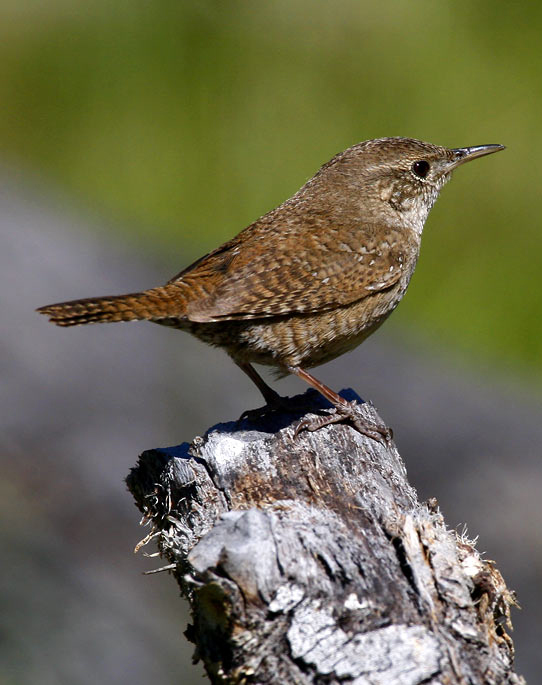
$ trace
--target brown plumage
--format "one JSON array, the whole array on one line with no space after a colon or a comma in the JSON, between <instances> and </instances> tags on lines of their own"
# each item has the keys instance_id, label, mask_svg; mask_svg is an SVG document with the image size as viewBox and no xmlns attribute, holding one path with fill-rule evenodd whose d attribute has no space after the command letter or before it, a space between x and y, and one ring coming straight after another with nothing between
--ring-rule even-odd
<instances>
[{"instance_id":1,"label":"brown plumage","mask_svg":"<svg viewBox=\"0 0 542 685\"><path fill-rule=\"evenodd\" d=\"M293 197L246 228L233 239L192 264L164 285L140 293L87 299L44 306L38 310L60 327L97 322L145 320L186 330L206 342L224 348L259 387L268 403L279 402L278 395L266 385L251 366L252 362L275 366L279 374L295 373L323 393L337 408L337 415L318 421L316 426L346 417L354 421L352 406L305 371L334 358L359 344L385 320L404 294L416 264L424 222L443 185L447 182L453 169L465 161L503 149L499 144L451 150L412 139L390 138L363 142L337 155L320 169ZM369 428L356 419L356 424L363 432L377 436L381 429Z\"/></svg>"}]
</instances>

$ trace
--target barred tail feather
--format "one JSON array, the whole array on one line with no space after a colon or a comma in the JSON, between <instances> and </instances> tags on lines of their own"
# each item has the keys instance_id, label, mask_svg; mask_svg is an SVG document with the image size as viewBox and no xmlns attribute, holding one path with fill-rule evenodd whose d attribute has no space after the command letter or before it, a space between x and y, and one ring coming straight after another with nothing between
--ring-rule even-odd
<instances>
[{"instance_id":1,"label":"barred tail feather","mask_svg":"<svg viewBox=\"0 0 542 685\"><path fill-rule=\"evenodd\" d=\"M47 316L52 323L65 327L91 323L142 320L158 321L162 319L173 318L181 318L185 316L186 302L182 289L178 284L170 284L139 293L83 299L53 304L38 308L38 312Z\"/></svg>"}]
</instances>

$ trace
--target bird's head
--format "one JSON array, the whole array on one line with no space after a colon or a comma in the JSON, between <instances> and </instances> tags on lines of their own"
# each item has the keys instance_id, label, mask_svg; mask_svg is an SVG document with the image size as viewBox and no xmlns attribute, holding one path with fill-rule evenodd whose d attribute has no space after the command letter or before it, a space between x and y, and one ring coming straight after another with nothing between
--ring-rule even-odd
<instances>
[{"instance_id":1,"label":"bird's head","mask_svg":"<svg viewBox=\"0 0 542 685\"><path fill-rule=\"evenodd\" d=\"M367 220L382 220L391 223L409 226L420 234L429 212L444 185L450 178L453 170L466 162L504 149L503 145L491 144L451 149L408 138L395 137L371 140L360 143L339 154L322 167L315 180L324 181L335 196L340 192L358 207Z\"/></svg>"}]
</instances>

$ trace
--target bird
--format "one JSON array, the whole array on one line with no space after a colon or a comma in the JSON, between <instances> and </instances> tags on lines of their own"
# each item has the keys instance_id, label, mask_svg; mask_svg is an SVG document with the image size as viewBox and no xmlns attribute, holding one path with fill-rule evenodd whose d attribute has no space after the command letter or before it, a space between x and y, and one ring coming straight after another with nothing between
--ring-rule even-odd
<instances>
[{"instance_id":1,"label":"bird","mask_svg":"<svg viewBox=\"0 0 542 685\"><path fill-rule=\"evenodd\" d=\"M277 377L293 374L303 380L329 401L333 408L325 415L301 422L299 429L315 430L330 423L349 422L362 433L375 439L389 438L389 429L361 418L356 401L348 401L307 371L356 348L384 322L403 297L417 263L424 223L443 186L456 168L472 160L503 150L504 145L490 144L459 148L448 148L406 137L390 137L363 141L334 156L290 198L245 228L236 236L188 266L163 285L140 292L67 301L41 307L37 310L61 328L91 323L144 320L186 331L204 342L223 349L260 390L269 410L283 406L282 397L264 381L253 365L258 364L273 367Z\"/></svg>"}]
</instances>

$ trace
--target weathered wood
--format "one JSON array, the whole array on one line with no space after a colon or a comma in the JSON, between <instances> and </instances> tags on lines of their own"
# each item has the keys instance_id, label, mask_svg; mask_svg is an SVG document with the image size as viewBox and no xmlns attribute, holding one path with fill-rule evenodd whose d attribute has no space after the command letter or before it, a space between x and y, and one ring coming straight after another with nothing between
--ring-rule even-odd
<instances>
[{"instance_id":1,"label":"weathered wood","mask_svg":"<svg viewBox=\"0 0 542 685\"><path fill-rule=\"evenodd\" d=\"M187 632L213 683L354 683L358 685L417 685L421 683L475 685L519 684L525 681L513 673L513 644L507 632L514 599L493 563L481 559L472 540L447 529L435 502L419 503L394 443L382 444L363 436L347 425L334 425L294 437L294 428L301 415L285 413L215 426L203 437L173 448L145 451L126 481L151 530L145 541L156 539L193 611L193 624ZM324 405L311 391L300 398L317 413ZM374 409L366 404L359 408L364 417L382 423Z\"/></svg>"}]
</instances>

